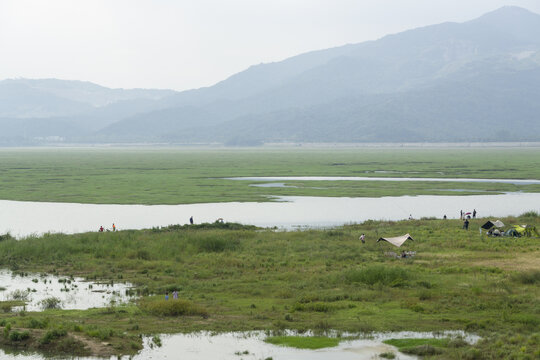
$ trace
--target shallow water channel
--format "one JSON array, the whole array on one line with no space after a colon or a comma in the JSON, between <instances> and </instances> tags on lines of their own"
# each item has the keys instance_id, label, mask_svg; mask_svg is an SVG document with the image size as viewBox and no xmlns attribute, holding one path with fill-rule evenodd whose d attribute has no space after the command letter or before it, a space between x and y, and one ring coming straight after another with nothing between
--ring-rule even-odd
<instances>
[{"instance_id":1,"label":"shallow water channel","mask_svg":"<svg viewBox=\"0 0 540 360\"><path fill-rule=\"evenodd\" d=\"M382 220L398 220L407 219L411 214L413 218L428 217L438 217L459 218L460 210L469 211L476 209L479 217L493 217L516 216L530 210L540 212L540 193L508 193L496 195L440 196L431 195L386 197L375 198L319 197L292 196L275 198L276 202L240 202L175 205L111 205L12 201L0 200L0 235L9 232L17 238L48 232L76 233L91 231L97 231L100 225L110 229L114 222L119 230L130 229L140 229L177 224L187 224L191 215L196 223L212 222L221 217L227 222L235 222L266 227L274 227L290 229L298 227L320 227L337 226L349 223L359 223L369 219Z\"/></svg>"},{"instance_id":2,"label":"shallow water channel","mask_svg":"<svg viewBox=\"0 0 540 360\"><path fill-rule=\"evenodd\" d=\"M519 185L523 185L540 184L540 180L534 179L493 179L471 178L423 178L401 177L376 177L326 176L287 176L283 177L239 177L225 178L231 180L256 181L384 181L407 182L414 181L437 182L452 182L475 183L503 183ZM268 183L266 187L270 187Z\"/></svg>"},{"instance_id":3,"label":"shallow water channel","mask_svg":"<svg viewBox=\"0 0 540 360\"><path fill-rule=\"evenodd\" d=\"M263 360L269 358L276 360L365 360L377 358L379 354L386 352L393 352L397 355L396 359L406 360L417 359L416 357L398 353L395 347L382 343L383 340L394 338L425 338L463 336L468 341L472 343L477 342L478 336L468 335L458 331L437 334L429 333L410 332L388 333L375 334L368 339L344 340L338 346L316 350L305 350L269 344L264 342L265 334L262 332L213 334L208 332L189 334L160 335L162 347L155 346L151 337L145 337L143 341L144 349L131 358L135 360L160 359L204 360L212 359L233 360ZM0 350L1 359L12 360L38 360L45 359L41 354L7 354ZM76 359L84 360L97 359L92 357L81 357Z\"/></svg>"},{"instance_id":4,"label":"shallow water channel","mask_svg":"<svg viewBox=\"0 0 540 360\"><path fill-rule=\"evenodd\" d=\"M86 309L96 307L105 307L111 304L119 304L128 302L130 298L128 294L132 285L128 283L103 283L86 281L81 278L61 277L43 274L26 274L23 276L5 269L0 271L0 301L17 300L21 300L27 302L24 307L26 311L41 311L44 307L44 300L52 298L58 299L58 308L65 309Z\"/></svg>"}]
</instances>

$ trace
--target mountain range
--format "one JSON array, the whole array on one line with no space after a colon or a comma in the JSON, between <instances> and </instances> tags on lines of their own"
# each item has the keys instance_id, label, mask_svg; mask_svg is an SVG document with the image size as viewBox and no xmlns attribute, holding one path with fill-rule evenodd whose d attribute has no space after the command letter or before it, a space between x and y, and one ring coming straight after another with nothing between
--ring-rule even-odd
<instances>
[{"instance_id":1,"label":"mountain range","mask_svg":"<svg viewBox=\"0 0 540 360\"><path fill-rule=\"evenodd\" d=\"M540 141L540 15L515 7L504 7L464 23L443 23L389 35L377 40L306 53L274 63L255 65L210 87L180 92L169 90L134 89L112 89L81 81L13 79L0 81L0 145L26 145L50 143L145 143L255 145L267 143L319 143L506 141Z\"/></svg>"}]
</instances>

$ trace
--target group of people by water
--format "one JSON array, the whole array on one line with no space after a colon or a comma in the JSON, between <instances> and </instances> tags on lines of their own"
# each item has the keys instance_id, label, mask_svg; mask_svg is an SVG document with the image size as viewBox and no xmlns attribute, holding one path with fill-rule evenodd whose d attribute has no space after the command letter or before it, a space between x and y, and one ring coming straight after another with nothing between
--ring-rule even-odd
<instances>
[{"instance_id":1,"label":"group of people by water","mask_svg":"<svg viewBox=\"0 0 540 360\"><path fill-rule=\"evenodd\" d=\"M112 228L110 229L106 229L101 225L98 231L100 232L109 231L113 231L113 232L117 231L117 227L116 227L115 223L112 223ZM194 223L194 219L192 215L189 219L189 222L192 226ZM217 220L219 221L220 219L222 223L223 221L223 219L221 218Z\"/></svg>"},{"instance_id":2,"label":"group of people by water","mask_svg":"<svg viewBox=\"0 0 540 360\"><path fill-rule=\"evenodd\" d=\"M477 212L474 208L472 213L470 212L464 213L462 209L460 212L460 219L464 220L462 229L468 230L470 222L469 221L471 218L471 214L473 219L476 218Z\"/></svg>"},{"instance_id":3,"label":"group of people by water","mask_svg":"<svg viewBox=\"0 0 540 360\"><path fill-rule=\"evenodd\" d=\"M100 232L109 231L113 231L113 232L117 231L117 229L115 223L113 223L112 226L112 230L110 229L106 229L102 226L100 226L99 231Z\"/></svg>"}]
</instances>

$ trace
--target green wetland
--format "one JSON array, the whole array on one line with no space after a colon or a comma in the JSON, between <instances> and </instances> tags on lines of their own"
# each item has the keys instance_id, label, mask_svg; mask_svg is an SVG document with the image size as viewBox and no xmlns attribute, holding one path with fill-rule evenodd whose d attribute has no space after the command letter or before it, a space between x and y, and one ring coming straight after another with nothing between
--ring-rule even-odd
<instances>
[{"instance_id":1,"label":"green wetland","mask_svg":"<svg viewBox=\"0 0 540 360\"><path fill-rule=\"evenodd\" d=\"M373 220L327 229L296 231L278 231L231 223L179 225L141 230L35 235L16 240L8 234L0 236L0 267L21 275L41 273L108 283L127 282L136 286L131 290L134 300L127 304L111 303L104 307L70 311L52 306L41 311L15 311L17 306L24 306L24 298L0 301L0 343L5 352L28 350L49 354L109 356L137 354L143 347L142 335L155 335L154 346L159 346L159 334L189 333L201 331L222 332L262 330L272 336L267 341L299 347L331 346L337 342L332 337L356 337L379 332L462 330L482 337L474 345L458 338L426 339L390 339L385 341L403 353L437 359L539 359L540 351L540 238L490 238L476 229L488 219L472 219L469 231L463 230L461 220L427 218L394 222ZM342 182L321 190L311 183L294 188L250 188L247 183L220 179L236 176L384 176L379 171L393 171L389 176L540 179L537 149L378 150L254 150L248 153L237 150L63 150L0 150L0 198L16 200L103 203L169 204L232 201L265 201L267 195L368 196L435 194L444 186L477 190L538 192L538 185L481 184ZM506 224L540 225L540 216L532 210L518 217L500 219ZM382 236L396 236L409 232L415 240L406 242L399 250L377 239ZM287 330L317 335L309 340L287 337ZM397 258L391 254L403 250L417 252L413 258ZM383 352L381 358L394 358L398 352ZM365 245L357 239L362 232L366 234ZM171 298L174 291L178 291L178 299Z\"/></svg>"},{"instance_id":2,"label":"green wetland","mask_svg":"<svg viewBox=\"0 0 540 360\"><path fill-rule=\"evenodd\" d=\"M480 148L446 149L263 149L238 150L232 149L134 149L0 149L0 200L13 200L108 204L184 204L241 201L272 201L268 196L298 196L369 197L415 195L462 195L454 189L465 189L469 195L477 194L511 192L540 192L540 184L520 185L498 183L414 182L340 181L286 181L294 187L277 188L254 187L250 181L234 181L223 179L231 177L282 176L357 176L388 177L540 179L540 148L484 149Z\"/></svg>"}]
</instances>

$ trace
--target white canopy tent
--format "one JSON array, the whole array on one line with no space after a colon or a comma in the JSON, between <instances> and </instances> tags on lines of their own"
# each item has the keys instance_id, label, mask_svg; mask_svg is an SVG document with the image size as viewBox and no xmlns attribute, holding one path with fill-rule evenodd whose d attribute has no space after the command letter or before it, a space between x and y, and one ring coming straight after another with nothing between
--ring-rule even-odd
<instances>
[{"instance_id":1,"label":"white canopy tent","mask_svg":"<svg viewBox=\"0 0 540 360\"><path fill-rule=\"evenodd\" d=\"M400 247L405 241L410 239L410 240L414 241L414 239L408 233L402 236L389 238L382 238L382 237L377 240L377 242L382 241L386 241L397 247Z\"/></svg>"}]
</instances>

